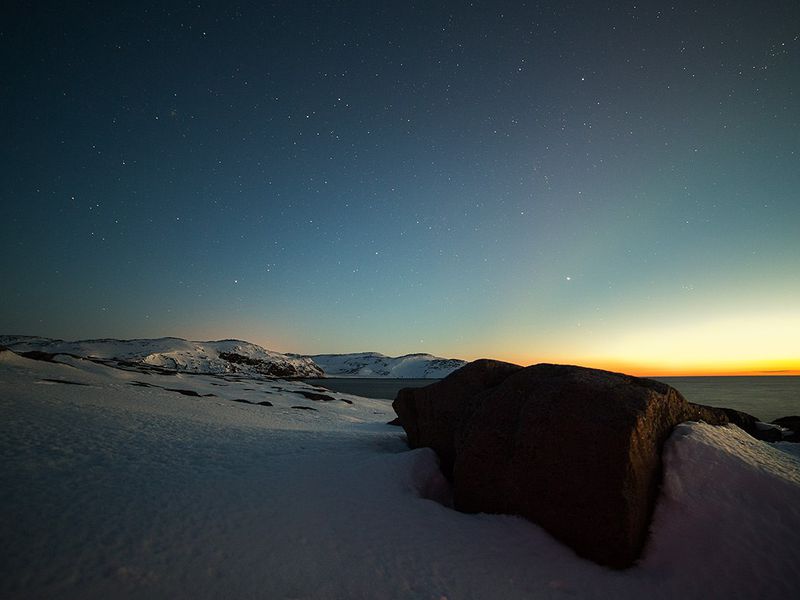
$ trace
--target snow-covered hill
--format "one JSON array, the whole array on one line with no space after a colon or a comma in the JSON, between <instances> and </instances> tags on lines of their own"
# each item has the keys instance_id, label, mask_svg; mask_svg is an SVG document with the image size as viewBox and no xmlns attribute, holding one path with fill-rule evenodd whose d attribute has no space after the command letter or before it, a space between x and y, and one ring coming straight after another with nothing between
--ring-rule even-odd
<instances>
[{"instance_id":1,"label":"snow-covered hill","mask_svg":"<svg viewBox=\"0 0 800 600\"><path fill-rule=\"evenodd\" d=\"M42 352L50 354L66 354L98 360L132 364L179 372L215 374L236 373L247 375L278 377L322 377L322 371L312 360L298 356L290 356L265 349L257 345L239 340L204 341L189 341L179 338L168 337L155 339L143 339L125 340L107 339L68 341L37 337L0 335L0 344L18 352Z\"/></svg>"},{"instance_id":2,"label":"snow-covered hill","mask_svg":"<svg viewBox=\"0 0 800 600\"><path fill-rule=\"evenodd\" d=\"M50 354L67 354L96 360L130 364L179 372L216 374L233 373L278 377L305 377L312 378L324 376L378 378L442 378L465 364L463 360L442 358L427 354L411 354L398 357L390 357L374 352L346 354L322 354L316 355L282 354L243 340L193 341L172 337L127 340L103 339L68 341L57 339L29 336L0 335L0 344L17 352L42 352Z\"/></svg>"},{"instance_id":3,"label":"snow-covered hill","mask_svg":"<svg viewBox=\"0 0 800 600\"><path fill-rule=\"evenodd\" d=\"M307 357L321 367L327 376L402 378L442 378L466 364L466 361L455 359L446 359L427 354L411 354L398 357L389 357L379 353L371 352L346 354L327 354L311 355Z\"/></svg>"}]
</instances>

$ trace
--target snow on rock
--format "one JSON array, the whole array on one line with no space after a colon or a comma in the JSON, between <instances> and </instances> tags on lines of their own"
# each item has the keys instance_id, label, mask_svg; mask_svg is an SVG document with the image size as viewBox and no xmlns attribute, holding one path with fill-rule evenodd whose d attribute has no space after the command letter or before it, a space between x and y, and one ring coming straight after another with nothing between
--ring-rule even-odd
<instances>
[{"instance_id":1,"label":"snow on rock","mask_svg":"<svg viewBox=\"0 0 800 600\"><path fill-rule=\"evenodd\" d=\"M398 357L389 357L379 353L370 352L346 354L323 354L307 356L319 365L327 376L337 376L387 378L442 378L466 364L464 360L442 358L427 354L411 354Z\"/></svg>"},{"instance_id":2,"label":"snow on rock","mask_svg":"<svg viewBox=\"0 0 800 600\"><path fill-rule=\"evenodd\" d=\"M690 582L686 575L701 568L706 575L686 588L672 584L675 595L686 597L687 592L699 598L705 589L706 597L757 598L794 595L800 570L800 461L766 443L756 440L734 425L716 427L703 423L688 423L677 426L665 450L664 459L665 472L662 490L652 526L653 535L643 561L643 569L688 586Z\"/></svg>"},{"instance_id":3,"label":"snow on rock","mask_svg":"<svg viewBox=\"0 0 800 600\"><path fill-rule=\"evenodd\" d=\"M95 359L136 363L178 372L219 374L224 373L234 373L283 377L318 377L322 375L321 369L310 359L273 352L251 343L239 340L228 340L199 342L170 337L151 339L120 340L108 339L68 341L22 336L0 336L0 344L19 352L37 351L52 354L66 354Z\"/></svg>"}]
</instances>

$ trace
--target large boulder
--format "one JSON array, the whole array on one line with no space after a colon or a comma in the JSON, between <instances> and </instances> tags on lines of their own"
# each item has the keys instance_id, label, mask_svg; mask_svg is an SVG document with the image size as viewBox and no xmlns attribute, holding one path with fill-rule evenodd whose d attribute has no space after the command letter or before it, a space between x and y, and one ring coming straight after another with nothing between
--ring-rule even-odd
<instances>
[{"instance_id":1,"label":"large boulder","mask_svg":"<svg viewBox=\"0 0 800 600\"><path fill-rule=\"evenodd\" d=\"M452 477L453 462L455 457L455 437L472 414L474 401L483 393L495 387L513 373L522 370L521 366L495 360L481 359L467 364L444 379L423 388L405 388L398 391L393 407L407 435L411 448L430 447L436 451L443 472L448 478Z\"/></svg>"},{"instance_id":2,"label":"large boulder","mask_svg":"<svg viewBox=\"0 0 800 600\"><path fill-rule=\"evenodd\" d=\"M461 511L516 514L534 521L585 557L616 568L629 567L638 557L646 539L661 476L661 447L677 423L694 418L697 412L674 388L656 381L574 366L543 364L526 367L485 360L469 364L443 380L425 388L401 390L393 404L408 435L410 446L431 446L440 457L444 473L452 479L454 507Z\"/></svg>"}]
</instances>

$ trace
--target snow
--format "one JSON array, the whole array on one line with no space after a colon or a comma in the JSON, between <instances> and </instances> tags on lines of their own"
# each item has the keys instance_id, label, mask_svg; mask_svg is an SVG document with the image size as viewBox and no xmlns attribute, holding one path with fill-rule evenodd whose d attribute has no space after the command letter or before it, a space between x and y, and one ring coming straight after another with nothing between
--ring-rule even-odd
<instances>
[{"instance_id":1,"label":"snow","mask_svg":"<svg viewBox=\"0 0 800 600\"><path fill-rule=\"evenodd\" d=\"M458 359L446 359L427 354L411 354L398 357L391 357L372 352L349 354L326 354L307 356L274 352L243 340L193 341L173 337L127 340L107 339L68 341L40 337L1 335L0 344L18 352L38 351L53 354L66 354L98 360L131 362L179 372L217 374L233 372L255 374L264 373L264 369L243 361L233 362L225 358L224 354L234 354L269 365L276 365L294 376L314 378L325 375L376 378L442 378L467 363Z\"/></svg>"},{"instance_id":2,"label":"snow","mask_svg":"<svg viewBox=\"0 0 800 600\"><path fill-rule=\"evenodd\" d=\"M139 373L62 355L56 363L29 360L7 351L0 353L0 537L0 595L4 598L450 598L751 598L794 595L800 565L800 463L791 456L734 428L693 423L680 426L666 445L664 489L653 522L653 534L640 564L621 573L581 559L532 523L512 516L460 514L439 503L450 493L430 449L407 450L401 430L384 424L394 415L388 402L322 391L299 382L214 375ZM327 394L332 401L313 401L299 394L306 390ZM231 400L267 401L272 407ZM190 397L169 389L196 392Z\"/></svg>"},{"instance_id":3,"label":"snow","mask_svg":"<svg viewBox=\"0 0 800 600\"><path fill-rule=\"evenodd\" d=\"M792 456L800 461L800 443L784 442L777 442L771 445L775 448Z\"/></svg>"},{"instance_id":4,"label":"snow","mask_svg":"<svg viewBox=\"0 0 800 600\"><path fill-rule=\"evenodd\" d=\"M313 377L321 375L319 368L309 359L281 354L241 340L228 340L199 342L170 337L151 339L120 340L110 339L68 341L22 336L0 336L0 344L19 352L38 351L54 354L66 354L103 360L132 362L181 372L214 374L234 372L256 374L262 372L265 366L280 366L287 373L291 372L296 376ZM234 354L262 364L233 363L222 357L221 353Z\"/></svg>"},{"instance_id":5,"label":"snow","mask_svg":"<svg viewBox=\"0 0 800 600\"><path fill-rule=\"evenodd\" d=\"M464 360L442 358L427 354L411 354L398 357L389 357L379 353L370 352L346 354L324 354L307 356L321 367L327 376L341 377L345 376L354 377L376 378L380 377L391 378L442 378L466 364Z\"/></svg>"},{"instance_id":6,"label":"snow","mask_svg":"<svg viewBox=\"0 0 800 600\"><path fill-rule=\"evenodd\" d=\"M796 581L800 568L800 462L770 445L754 439L735 426L714 427L704 423L678 425L665 452L665 479L653 524L654 535L644 562L646 566L673 578L679 577L696 562L715 579L707 588L720 597L763 597L771 592L795 595L789 586L789 581Z\"/></svg>"}]
</instances>

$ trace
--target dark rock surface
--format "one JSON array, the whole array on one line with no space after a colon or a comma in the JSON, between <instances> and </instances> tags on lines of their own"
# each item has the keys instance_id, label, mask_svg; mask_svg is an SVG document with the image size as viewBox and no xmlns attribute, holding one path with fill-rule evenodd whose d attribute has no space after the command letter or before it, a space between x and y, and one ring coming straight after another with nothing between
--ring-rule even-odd
<instances>
[{"instance_id":1,"label":"dark rock surface","mask_svg":"<svg viewBox=\"0 0 800 600\"><path fill-rule=\"evenodd\" d=\"M193 390L181 389L165 388L161 388L167 391L175 392L186 396L193 397L202 397L199 393Z\"/></svg>"},{"instance_id":2,"label":"dark rock surface","mask_svg":"<svg viewBox=\"0 0 800 600\"><path fill-rule=\"evenodd\" d=\"M692 420L701 420L713 425L717 425L734 424L756 439L768 442L780 441L782 438L781 432L776 428L771 428L758 425L759 421L755 416L737 410L690 403L694 413L691 417Z\"/></svg>"},{"instance_id":3,"label":"dark rock surface","mask_svg":"<svg viewBox=\"0 0 800 600\"><path fill-rule=\"evenodd\" d=\"M800 416L793 416L782 417L774 420L771 423L783 427L791 431L791 433L785 434L782 441L788 441L798 443L800 443Z\"/></svg>"},{"instance_id":4,"label":"dark rock surface","mask_svg":"<svg viewBox=\"0 0 800 600\"><path fill-rule=\"evenodd\" d=\"M638 558L645 543L661 477L661 448L677 423L698 418L717 424L733 422L755 430L755 418L733 411L691 405L673 388L661 382L575 366L541 364L525 368L496 361L483 360L470 363L441 381L427 387L401 390L393 404L412 447L431 446L439 455L444 474L453 481L454 507L461 511L518 514L538 523L581 555L602 564L620 568L629 566Z\"/></svg>"},{"instance_id":5,"label":"dark rock surface","mask_svg":"<svg viewBox=\"0 0 800 600\"><path fill-rule=\"evenodd\" d=\"M219 357L224 360L233 365L247 365L262 374L271 377L320 377L324 375L322 369L310 361L306 368L307 372L301 372L295 365L290 362L273 362L247 356L233 352L219 352Z\"/></svg>"},{"instance_id":6,"label":"dark rock surface","mask_svg":"<svg viewBox=\"0 0 800 600\"><path fill-rule=\"evenodd\" d=\"M56 379L45 378L40 381L52 383L66 384L69 385L88 386L88 384L68 380Z\"/></svg>"},{"instance_id":7,"label":"dark rock surface","mask_svg":"<svg viewBox=\"0 0 800 600\"><path fill-rule=\"evenodd\" d=\"M310 392L301 390L294 392L303 396L308 399L315 401L332 401L336 399L331 396L314 392Z\"/></svg>"},{"instance_id":8,"label":"dark rock surface","mask_svg":"<svg viewBox=\"0 0 800 600\"><path fill-rule=\"evenodd\" d=\"M496 386L511 374L521 370L520 366L498 361L483 359L469 363L438 382L422 388L405 388L400 390L392 405L407 434L411 448L430 447L436 451L444 474L451 478L455 454L455 438L471 415L477 397Z\"/></svg>"},{"instance_id":9,"label":"dark rock surface","mask_svg":"<svg viewBox=\"0 0 800 600\"><path fill-rule=\"evenodd\" d=\"M137 381L131 381L127 384L139 387L160 387L149 383Z\"/></svg>"},{"instance_id":10,"label":"dark rock surface","mask_svg":"<svg viewBox=\"0 0 800 600\"><path fill-rule=\"evenodd\" d=\"M331 396L326 394L322 394L314 392L310 392L302 390L297 390L293 393L296 393L304 397L313 401L322 401L327 402L337 400L337 399ZM340 398L339 400L343 402L348 404L352 404L351 400Z\"/></svg>"},{"instance_id":11,"label":"dark rock surface","mask_svg":"<svg viewBox=\"0 0 800 600\"><path fill-rule=\"evenodd\" d=\"M54 358L57 354L39 351L30 351L26 352L18 352L19 355L29 359L42 361L49 362L54 362Z\"/></svg>"},{"instance_id":12,"label":"dark rock surface","mask_svg":"<svg viewBox=\"0 0 800 600\"><path fill-rule=\"evenodd\" d=\"M757 436L753 436L763 441L769 442L788 441L784 437L783 432L779 428L775 427L765 427L759 431Z\"/></svg>"}]
</instances>

